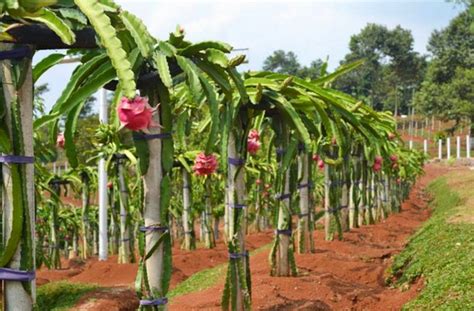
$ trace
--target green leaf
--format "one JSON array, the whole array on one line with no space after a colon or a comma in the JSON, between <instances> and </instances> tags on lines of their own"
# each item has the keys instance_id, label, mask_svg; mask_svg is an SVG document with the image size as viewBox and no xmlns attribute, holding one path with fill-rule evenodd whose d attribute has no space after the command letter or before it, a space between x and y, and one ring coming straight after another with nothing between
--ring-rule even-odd
<instances>
[{"instance_id":1,"label":"green leaf","mask_svg":"<svg viewBox=\"0 0 474 311\"><path fill-rule=\"evenodd\" d=\"M68 25L61 20L56 14L51 11L44 8L32 14L24 13L17 17L35 21L44 24L56 34L60 38L62 42L68 45L72 45L75 41L75 35Z\"/></svg>"},{"instance_id":2,"label":"green leaf","mask_svg":"<svg viewBox=\"0 0 474 311\"><path fill-rule=\"evenodd\" d=\"M153 60L154 64L163 83L167 88L171 88L173 83L169 68L168 62L165 55L159 52L160 51L155 51L153 54Z\"/></svg>"},{"instance_id":3,"label":"green leaf","mask_svg":"<svg viewBox=\"0 0 474 311\"><path fill-rule=\"evenodd\" d=\"M102 44L105 48L114 68L115 69L125 96L131 98L135 96L136 90L136 86L131 64L127 57L127 53L122 47L122 42L118 39L116 30L111 24L110 18L106 15L104 10L96 0L75 0L75 3L88 18L90 22L100 39Z\"/></svg>"},{"instance_id":4,"label":"green leaf","mask_svg":"<svg viewBox=\"0 0 474 311\"><path fill-rule=\"evenodd\" d=\"M224 68L228 66L229 61L225 53L221 51L216 49L211 48L206 50L206 52L207 60L212 63L216 64Z\"/></svg>"},{"instance_id":5,"label":"green leaf","mask_svg":"<svg viewBox=\"0 0 474 311\"><path fill-rule=\"evenodd\" d=\"M232 88L230 83L229 78L225 70L219 66L217 66L205 60L196 59L194 60L197 66L219 85L225 93L229 93L232 92Z\"/></svg>"},{"instance_id":6,"label":"green leaf","mask_svg":"<svg viewBox=\"0 0 474 311\"><path fill-rule=\"evenodd\" d=\"M83 101L82 103L74 107L68 114L66 118L65 129L64 133L65 139L65 147L66 155L70 164L72 168L76 168L78 165L77 154L74 139L76 131L77 123L80 113L86 101Z\"/></svg>"},{"instance_id":7,"label":"green leaf","mask_svg":"<svg viewBox=\"0 0 474 311\"><path fill-rule=\"evenodd\" d=\"M65 56L64 54L54 53L53 53L44 58L39 62L37 63L33 69L32 76L33 74L33 82L35 82L40 78L43 73L63 60Z\"/></svg>"},{"instance_id":8,"label":"green leaf","mask_svg":"<svg viewBox=\"0 0 474 311\"><path fill-rule=\"evenodd\" d=\"M195 44L194 44L182 50L180 54L184 56L191 56L201 51L206 50L211 48L214 49L218 50L225 53L229 53L232 51L232 47L228 44L223 42L213 41L206 41Z\"/></svg>"},{"instance_id":9,"label":"green leaf","mask_svg":"<svg viewBox=\"0 0 474 311\"><path fill-rule=\"evenodd\" d=\"M130 33L134 40L141 53L144 58L148 58L150 55L154 45L156 44L156 40L151 36L143 22L139 18L132 14L127 11L121 11L120 17L125 26Z\"/></svg>"},{"instance_id":10,"label":"green leaf","mask_svg":"<svg viewBox=\"0 0 474 311\"><path fill-rule=\"evenodd\" d=\"M202 96L203 91L201 85L198 73L196 69L193 65L191 61L181 56L176 56L177 63L186 75L188 85L194 98L196 102L199 102Z\"/></svg>"}]
</instances>

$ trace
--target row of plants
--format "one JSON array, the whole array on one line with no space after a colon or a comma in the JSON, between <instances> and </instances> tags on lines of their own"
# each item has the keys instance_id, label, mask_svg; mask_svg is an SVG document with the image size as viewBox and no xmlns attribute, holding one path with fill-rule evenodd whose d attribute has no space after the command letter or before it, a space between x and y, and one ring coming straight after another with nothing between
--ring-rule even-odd
<instances>
[{"instance_id":1,"label":"row of plants","mask_svg":"<svg viewBox=\"0 0 474 311\"><path fill-rule=\"evenodd\" d=\"M271 273L275 276L297 276L294 252L312 252L315 248L313 232L318 222L323 219L326 239L342 238L345 230L378 221L399 210L417 176L422 173L423 155L406 149L396 133L396 123L389 113L377 112L352 97L331 88L332 81L362 64L356 61L329 74L323 67L320 79L308 80L270 72L240 72L236 69L246 58L240 55L231 58L232 47L225 43L213 41L194 43L185 40L185 30L179 27L165 41L154 38L138 18L108 0L43 1L42 2L12 1L0 7L2 40L9 40L11 26L28 20L48 26L67 45L75 45L75 33L93 28L100 45L90 50L69 50L82 60L49 114L33 119L32 91L34 82L46 71L63 60L66 54L52 54L31 68L31 53L14 56L22 48L11 44L2 44L10 60L2 60L2 154L18 156L2 165L5 230L1 266L30 273L37 264L59 269L61 251L87 258L94 254L98 233L96 208L93 204L97 180L95 167L97 158L105 158L111 181L109 189L109 230L110 252L117 254L121 263L137 261L139 266L135 285L141 308L162 308L166 305L172 269L172 244L178 242L189 251L196 247L195 224L199 218L201 240L206 248L213 248L218 238L220 220L224 222L224 238L230 254L222 305L223 309L251 309L251 276L245 237L252 230L276 229L270 256ZM88 163L79 164L74 140L80 113L87 99L104 86L113 90L111 123L97 128L97 147ZM19 306L28 311L34 303L30 279L21 279L21 283L5 279L5 307ZM45 163L58 156L54 146L64 151L71 169L60 176L50 173L51 166ZM72 191L82 202L82 208L63 204L64 191ZM36 163L24 157L32 155L35 144Z\"/></svg>"}]
</instances>

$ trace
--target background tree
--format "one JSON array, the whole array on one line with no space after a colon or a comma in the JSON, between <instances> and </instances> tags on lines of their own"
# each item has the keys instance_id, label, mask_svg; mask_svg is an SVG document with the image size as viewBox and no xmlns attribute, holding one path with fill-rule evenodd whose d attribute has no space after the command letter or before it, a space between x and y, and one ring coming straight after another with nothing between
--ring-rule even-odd
<instances>
[{"instance_id":1,"label":"background tree","mask_svg":"<svg viewBox=\"0 0 474 311\"><path fill-rule=\"evenodd\" d=\"M351 37L349 45L350 52L345 57L341 64L349 63L359 59L365 59L364 65L337 80L334 87L360 98L379 110L389 110L407 113L412 94L411 90L418 87L424 75L425 59L413 50L413 39L411 31L398 26L391 30L382 25L374 24L368 24L360 33Z\"/></svg>"},{"instance_id":2,"label":"background tree","mask_svg":"<svg viewBox=\"0 0 474 311\"><path fill-rule=\"evenodd\" d=\"M417 105L421 111L428 115L435 115L446 121L451 120L455 120L454 130L464 118L470 120L471 126L471 133L474 125L474 92L473 88L474 82L474 37L473 32L470 28L474 20L473 14L470 13L468 8L452 20L448 27L440 31L435 30L432 34L427 48L431 55L431 60L428 67L426 76L422 84L421 90L417 94L416 99Z\"/></svg>"},{"instance_id":3,"label":"background tree","mask_svg":"<svg viewBox=\"0 0 474 311\"><path fill-rule=\"evenodd\" d=\"M263 71L271 71L286 74L294 75L298 77L303 78L316 79L321 75L321 71L325 68L325 64L321 59L317 59L311 62L309 66L302 66L299 62L295 53L291 51L287 52L280 50L275 50L273 54L267 57L264 62L263 67Z\"/></svg>"}]
</instances>

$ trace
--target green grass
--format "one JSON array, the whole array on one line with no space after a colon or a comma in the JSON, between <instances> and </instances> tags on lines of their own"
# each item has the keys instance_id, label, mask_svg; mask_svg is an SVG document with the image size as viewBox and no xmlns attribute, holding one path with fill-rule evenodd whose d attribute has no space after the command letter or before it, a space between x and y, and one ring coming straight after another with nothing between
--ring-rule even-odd
<instances>
[{"instance_id":1,"label":"green grass","mask_svg":"<svg viewBox=\"0 0 474 311\"><path fill-rule=\"evenodd\" d=\"M37 294L37 303L34 309L39 311L46 310L56 311L67 310L74 306L82 296L98 288L96 285L73 283L63 281L58 282L54 282L38 287Z\"/></svg>"},{"instance_id":2,"label":"green grass","mask_svg":"<svg viewBox=\"0 0 474 311\"><path fill-rule=\"evenodd\" d=\"M205 290L217 284L226 274L227 268L227 264L225 263L212 268L206 269L193 274L187 279L177 285L168 295L169 299L182 295ZM271 243L254 250L249 254L252 256L266 250L270 249Z\"/></svg>"},{"instance_id":3,"label":"green grass","mask_svg":"<svg viewBox=\"0 0 474 311\"><path fill-rule=\"evenodd\" d=\"M390 270L391 276L397 280L395 285L402 287L421 276L425 279L425 286L419 296L405 305L403 310L474 310L474 224L470 221L452 221L453 215L457 215L459 219L471 219L474 208L472 197L474 193L474 176L473 172L463 173L456 172L440 178L431 183L428 189L434 200L429 204L433 209L433 215L411 239L405 250L396 257ZM464 207L470 205L468 209Z\"/></svg>"}]
</instances>

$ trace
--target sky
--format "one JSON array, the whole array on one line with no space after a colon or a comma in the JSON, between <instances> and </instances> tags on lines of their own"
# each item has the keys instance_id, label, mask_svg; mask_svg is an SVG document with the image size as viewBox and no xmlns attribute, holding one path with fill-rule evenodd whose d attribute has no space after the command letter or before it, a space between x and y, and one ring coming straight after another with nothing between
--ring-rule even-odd
<instances>
[{"instance_id":1,"label":"sky","mask_svg":"<svg viewBox=\"0 0 474 311\"><path fill-rule=\"evenodd\" d=\"M266 0L153 0L115 0L124 9L133 13L142 19L152 35L160 39L167 39L170 32L174 31L177 25L184 27L187 39L193 42L208 40L219 40L231 44L234 48L249 49L238 53L246 53L248 62L242 69L261 70L264 59L278 49L295 52L301 64L306 65L318 58L329 60L329 69L335 69L348 51L348 45L351 35L357 34L367 23L375 23L384 25L391 29L398 25L411 31L415 41L414 49L422 54L427 54L426 45L433 30L446 27L451 19L461 11L462 7L440 0L400 0L396 1L384 0ZM45 96L47 110L53 105L68 81L75 65L68 64L56 66L42 76L38 83L48 83L50 91ZM36 62L51 52L38 52L35 57Z\"/></svg>"}]
</instances>

